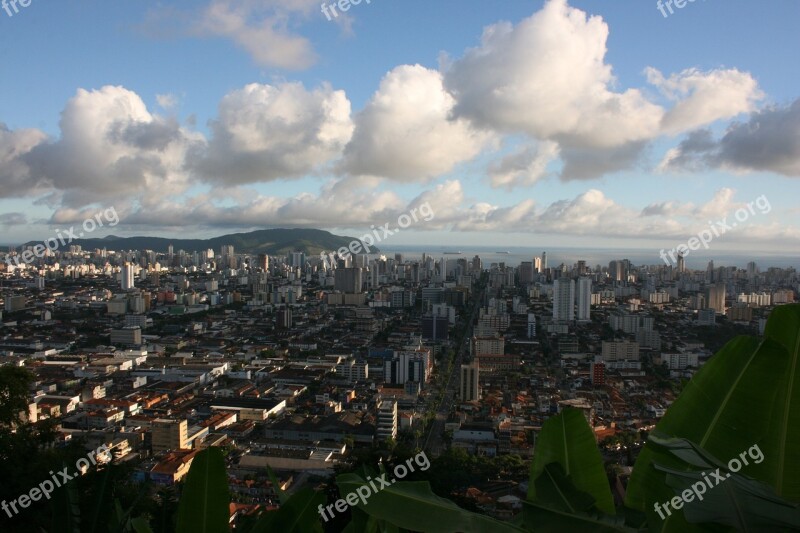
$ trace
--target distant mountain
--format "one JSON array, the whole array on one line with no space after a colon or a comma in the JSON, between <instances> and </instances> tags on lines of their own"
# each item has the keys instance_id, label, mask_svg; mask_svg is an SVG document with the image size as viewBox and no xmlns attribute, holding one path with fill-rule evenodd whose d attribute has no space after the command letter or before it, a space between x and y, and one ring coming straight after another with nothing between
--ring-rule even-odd
<instances>
[{"instance_id":1,"label":"distant mountain","mask_svg":"<svg viewBox=\"0 0 800 533\"><path fill-rule=\"evenodd\" d=\"M323 251L335 251L342 247L348 247L353 240L361 243L360 239L338 236L326 231L313 229L271 229L225 235L208 239L176 239L153 237L121 237L113 236L97 239L77 239L68 244L81 245L85 250L104 249L111 251L140 250L148 249L166 254L168 246L172 245L175 252L181 249L188 252L201 251L211 249L218 254L222 245L233 245L236 253L265 253L269 255L285 255L294 251L301 251L309 255L316 255ZM372 253L380 250L375 247L371 247Z\"/></svg>"}]
</instances>

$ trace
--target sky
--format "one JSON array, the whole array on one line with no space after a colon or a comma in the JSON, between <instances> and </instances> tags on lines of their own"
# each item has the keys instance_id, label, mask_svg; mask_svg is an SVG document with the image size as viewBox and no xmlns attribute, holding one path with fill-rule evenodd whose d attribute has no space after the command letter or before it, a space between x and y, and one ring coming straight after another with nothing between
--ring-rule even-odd
<instances>
[{"instance_id":1,"label":"sky","mask_svg":"<svg viewBox=\"0 0 800 533\"><path fill-rule=\"evenodd\" d=\"M356 237L412 213L434 213L405 220L407 228L387 238L386 244L519 247L561 246L669 250L704 232L713 250L800 253L800 148L799 1L696 0L679 7L649 0L585 1L365 0L343 12L320 0L197 0L193 2L31 1L29 6L0 4L0 243L11 244L46 238L113 208L119 223L95 229L90 235L206 237L272 227L313 227Z\"/></svg>"}]
</instances>

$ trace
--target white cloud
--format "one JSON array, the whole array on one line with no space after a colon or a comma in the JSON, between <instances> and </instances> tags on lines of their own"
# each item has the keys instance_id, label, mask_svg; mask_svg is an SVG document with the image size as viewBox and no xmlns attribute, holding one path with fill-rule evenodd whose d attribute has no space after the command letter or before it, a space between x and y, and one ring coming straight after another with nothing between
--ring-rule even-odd
<instances>
[{"instance_id":1,"label":"white cloud","mask_svg":"<svg viewBox=\"0 0 800 533\"><path fill-rule=\"evenodd\" d=\"M432 178L449 172L459 163L473 159L492 139L490 134L474 130L466 120L450 118L455 100L444 90L441 73L419 66L404 65L394 69L385 76L378 90L363 110L356 115L356 132L346 150L341 170L352 175L374 175L402 181L414 181Z\"/></svg>"},{"instance_id":2,"label":"white cloud","mask_svg":"<svg viewBox=\"0 0 800 533\"><path fill-rule=\"evenodd\" d=\"M550 141L545 141L532 146L522 146L500 160L489 165L488 171L493 187L504 187L510 190L517 187L533 185L547 175L547 168L550 163L558 158L560 151L558 144Z\"/></svg>"},{"instance_id":3,"label":"white cloud","mask_svg":"<svg viewBox=\"0 0 800 533\"><path fill-rule=\"evenodd\" d=\"M768 172L793 177L800 177L800 99L796 99L791 105L770 107L752 114L747 122L738 122L731 124L721 139L715 140L709 130L701 130L690 133L677 147L668 151L659 166L661 172L675 171L696 172L716 168L739 173L754 172Z\"/></svg>"},{"instance_id":4,"label":"white cloud","mask_svg":"<svg viewBox=\"0 0 800 533\"><path fill-rule=\"evenodd\" d=\"M754 110L756 103L765 96L758 87L758 83L750 74L733 69L702 72L697 69L687 69L666 79L662 73L652 68L647 68L646 73L649 82L655 86L670 99L676 102L663 118L662 128L665 133L672 134L684 132L710 124L718 120L731 118Z\"/></svg>"},{"instance_id":5,"label":"white cloud","mask_svg":"<svg viewBox=\"0 0 800 533\"><path fill-rule=\"evenodd\" d=\"M301 83L285 83L277 86L250 84L225 96L220 103L218 117L211 125L213 136L208 145L194 152L188 165L208 181L217 183L238 184L267 181L283 178L296 178L313 172L319 167L339 157L353 134L350 103L343 91L334 90L327 84L312 91L306 90Z\"/></svg>"},{"instance_id":6,"label":"white cloud","mask_svg":"<svg viewBox=\"0 0 800 533\"><path fill-rule=\"evenodd\" d=\"M172 94L156 94L156 100L158 104L161 108L165 110L169 110L177 106L179 102L178 97Z\"/></svg>"},{"instance_id":7,"label":"white cloud","mask_svg":"<svg viewBox=\"0 0 800 533\"><path fill-rule=\"evenodd\" d=\"M611 67L604 61L609 30L605 22L598 16L587 17L586 13L567 5L566 0L549 0L541 11L522 21L515 27L508 23L499 23L485 29L480 46L470 50L461 58L453 62L445 74L445 86L457 97L456 116L467 117L479 125L511 133L526 133L535 138L554 140L580 147L615 147L628 143L651 138L657 134L663 111L660 107L649 102L638 90L632 89L620 93L612 90L614 80Z\"/></svg>"},{"instance_id":8,"label":"white cloud","mask_svg":"<svg viewBox=\"0 0 800 533\"><path fill-rule=\"evenodd\" d=\"M189 177L184 168L185 156L191 145L202 141L202 137L180 127L175 121L151 114L137 94L122 87L106 86L98 90L89 91L81 89L67 104L62 114L60 124L61 138L54 142L40 143L20 158L29 167L29 175L32 183L49 185L52 189L63 192L61 201L70 206L83 206L109 198L146 195L150 191L156 191L160 194L174 194L182 192L188 185Z\"/></svg>"},{"instance_id":9,"label":"white cloud","mask_svg":"<svg viewBox=\"0 0 800 533\"><path fill-rule=\"evenodd\" d=\"M0 121L0 184L0 197L16 197L25 196L36 192L42 186L46 188L47 184L41 184L31 177L29 167L22 157L35 147L44 142L47 137L43 132L33 129L26 129L13 131Z\"/></svg>"},{"instance_id":10,"label":"white cloud","mask_svg":"<svg viewBox=\"0 0 800 533\"><path fill-rule=\"evenodd\" d=\"M309 68L317 61L317 55L310 41L298 32L297 26L306 20L313 11L319 9L319 2L315 0L212 0L201 6L186 10L160 5L155 6L149 10L141 28L147 35L158 38L168 38L173 36L218 37L230 40L249 54L258 65L265 67L275 67L290 70L301 70Z\"/></svg>"}]
</instances>

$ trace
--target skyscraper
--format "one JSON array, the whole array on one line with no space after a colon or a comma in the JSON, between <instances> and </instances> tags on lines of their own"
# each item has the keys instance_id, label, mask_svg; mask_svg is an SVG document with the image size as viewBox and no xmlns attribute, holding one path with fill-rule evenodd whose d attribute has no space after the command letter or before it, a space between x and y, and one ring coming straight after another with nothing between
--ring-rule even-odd
<instances>
[{"instance_id":1,"label":"skyscraper","mask_svg":"<svg viewBox=\"0 0 800 533\"><path fill-rule=\"evenodd\" d=\"M575 281L571 279L561 278L554 281L553 296L553 318L556 320L563 320L570 321L574 320L575 288Z\"/></svg>"},{"instance_id":2,"label":"skyscraper","mask_svg":"<svg viewBox=\"0 0 800 533\"><path fill-rule=\"evenodd\" d=\"M123 290L130 290L135 288L134 271L134 266L131 264L126 262L123 266L121 270L121 286Z\"/></svg>"},{"instance_id":3,"label":"skyscraper","mask_svg":"<svg viewBox=\"0 0 800 533\"><path fill-rule=\"evenodd\" d=\"M726 289L725 285L711 285L708 289L708 308L714 309L717 314L725 314Z\"/></svg>"},{"instance_id":4,"label":"skyscraper","mask_svg":"<svg viewBox=\"0 0 800 533\"><path fill-rule=\"evenodd\" d=\"M334 289L345 293L354 294L359 294L362 292L363 282L362 268L340 268L335 271L334 284Z\"/></svg>"},{"instance_id":5,"label":"skyscraper","mask_svg":"<svg viewBox=\"0 0 800 533\"><path fill-rule=\"evenodd\" d=\"M542 253L541 262L541 272L545 272L547 269L547 256L546 251Z\"/></svg>"},{"instance_id":6,"label":"skyscraper","mask_svg":"<svg viewBox=\"0 0 800 533\"><path fill-rule=\"evenodd\" d=\"M465 365L461 365L459 395L460 400L465 401L475 401L479 399L479 365L477 361L473 361L471 364Z\"/></svg>"},{"instance_id":7,"label":"skyscraper","mask_svg":"<svg viewBox=\"0 0 800 533\"><path fill-rule=\"evenodd\" d=\"M584 277L578 280L577 295L577 321L589 321L590 319L591 296L592 292L592 279Z\"/></svg>"},{"instance_id":8,"label":"skyscraper","mask_svg":"<svg viewBox=\"0 0 800 533\"><path fill-rule=\"evenodd\" d=\"M256 267L261 270L265 272L269 270L269 259L268 255L264 254L259 254L258 257Z\"/></svg>"}]
</instances>

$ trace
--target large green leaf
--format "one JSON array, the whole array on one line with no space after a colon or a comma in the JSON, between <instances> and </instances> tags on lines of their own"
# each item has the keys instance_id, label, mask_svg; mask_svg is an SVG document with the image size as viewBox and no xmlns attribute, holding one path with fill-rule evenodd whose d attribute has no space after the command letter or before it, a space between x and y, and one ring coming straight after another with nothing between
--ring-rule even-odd
<instances>
[{"instance_id":1,"label":"large green leaf","mask_svg":"<svg viewBox=\"0 0 800 533\"><path fill-rule=\"evenodd\" d=\"M689 523L703 523L714 522L731 526L741 531L800 529L800 506L778 497L770 486L730 470L728 466L694 443L683 439L666 439L650 435L653 442L665 448L688 464L699 469L692 471L674 470L656 465L657 469L666 473L667 483L683 501L682 507L684 516ZM755 457L745 455L749 462L763 459L762 454L754 453Z\"/></svg>"},{"instance_id":2,"label":"large green leaf","mask_svg":"<svg viewBox=\"0 0 800 533\"><path fill-rule=\"evenodd\" d=\"M586 493L578 490L558 463L551 463L545 467L543 471L535 481L536 489L536 501L525 502L522 514L522 524L530 531L552 531L563 529L572 533L593 533L635 531L624 525L624 517L605 515L596 510L594 498Z\"/></svg>"},{"instance_id":3,"label":"large green leaf","mask_svg":"<svg viewBox=\"0 0 800 533\"><path fill-rule=\"evenodd\" d=\"M229 529L230 512L229 508L230 500L226 470L224 458L221 449L214 447L210 447L197 454L192 463L179 503L177 533L218 533Z\"/></svg>"},{"instance_id":4,"label":"large green leaf","mask_svg":"<svg viewBox=\"0 0 800 533\"><path fill-rule=\"evenodd\" d=\"M537 438L529 485L528 500L535 503L538 499L536 480L544 471L546 466L552 463L559 463L578 491L589 494L594 500L596 508L609 515L615 514L613 499L596 440L591 428L580 410L566 407L561 413L545 422Z\"/></svg>"},{"instance_id":5,"label":"large green leaf","mask_svg":"<svg viewBox=\"0 0 800 533\"><path fill-rule=\"evenodd\" d=\"M281 488L279 480L270 466L266 467L270 481L272 485L273 490L278 498L279 503L283 504L287 500L284 492Z\"/></svg>"},{"instance_id":6,"label":"large green leaf","mask_svg":"<svg viewBox=\"0 0 800 533\"><path fill-rule=\"evenodd\" d=\"M79 502L79 497L75 483L68 482L53 493L51 500L52 514L52 527L51 531L67 533L80 533L81 529L81 516Z\"/></svg>"},{"instance_id":7,"label":"large green leaf","mask_svg":"<svg viewBox=\"0 0 800 533\"><path fill-rule=\"evenodd\" d=\"M524 530L508 523L462 509L451 501L440 497L433 493L428 482L393 482L376 492L370 489L365 504L359 499L354 506L375 518L408 530L430 533L446 532L479 533L490 531L494 533L519 532ZM344 499L361 489L363 495L370 484L357 474L349 473L339 475L336 482ZM380 488L376 481L372 481L376 487Z\"/></svg>"},{"instance_id":8,"label":"large green leaf","mask_svg":"<svg viewBox=\"0 0 800 533\"><path fill-rule=\"evenodd\" d=\"M742 474L763 482L772 487L779 497L792 501L800 501L800 451L796 445L800 440L800 304L775 308L770 317L763 340L741 336L731 341L704 366L697 373L656 427L658 433L691 441L722 461L730 461L757 445L766 458L759 464L751 463L742 469ZM652 531L667 530L700 531L686 523L682 512L674 513L662 522L654 509L655 503L662 503L675 496L666 482L666 474L654 468L654 463L674 471L691 471L692 466L662 447L649 441L638 458L628 487L626 503L633 508L647 512Z\"/></svg>"},{"instance_id":9,"label":"large green leaf","mask_svg":"<svg viewBox=\"0 0 800 533\"><path fill-rule=\"evenodd\" d=\"M300 490L284 501L278 510L269 512L263 515L248 533L311 533L323 531L321 520L318 509L325 501L325 496L309 488Z\"/></svg>"}]
</instances>

